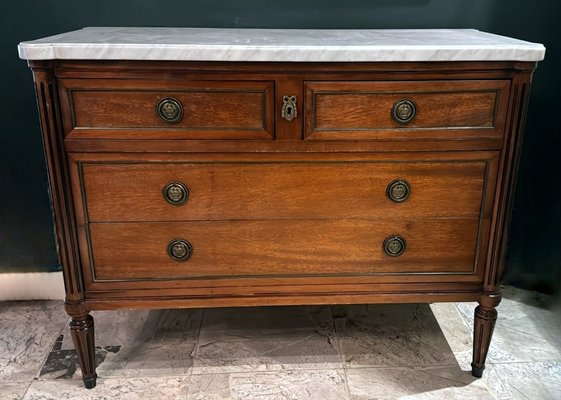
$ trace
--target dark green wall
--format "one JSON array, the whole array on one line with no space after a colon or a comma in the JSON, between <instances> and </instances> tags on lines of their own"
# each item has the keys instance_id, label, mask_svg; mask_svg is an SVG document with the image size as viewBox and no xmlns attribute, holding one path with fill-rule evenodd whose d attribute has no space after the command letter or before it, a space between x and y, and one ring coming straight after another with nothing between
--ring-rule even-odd
<instances>
[{"instance_id":1,"label":"dark green wall","mask_svg":"<svg viewBox=\"0 0 561 400\"><path fill-rule=\"evenodd\" d=\"M51 270L57 268L46 182L46 177L31 77L25 63L17 58L16 47L18 42L89 26L178 26L233 27L323 28L474 28L543 43L548 47L547 60L541 63L535 75L522 158L514 215L508 279L512 282L549 291L559 287L561 280L561 233L558 226L561 221L561 142L557 127L558 107L557 97L561 90L560 77L561 1L528 0L300 0L296 1L264 0L149 1L145 0L95 1L38 1L4 2L0 18L1 119L2 123L0 154L0 270Z\"/></svg>"}]
</instances>

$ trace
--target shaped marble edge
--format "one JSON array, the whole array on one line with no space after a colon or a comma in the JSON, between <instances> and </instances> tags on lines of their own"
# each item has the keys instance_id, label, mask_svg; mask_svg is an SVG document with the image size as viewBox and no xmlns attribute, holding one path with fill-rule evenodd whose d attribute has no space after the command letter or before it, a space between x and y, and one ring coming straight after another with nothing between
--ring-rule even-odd
<instances>
[{"instance_id":1,"label":"shaped marble edge","mask_svg":"<svg viewBox=\"0 0 561 400\"><path fill-rule=\"evenodd\" d=\"M541 44L524 41L471 29L334 30L266 29L200 28L146 28L91 27L32 41L21 42L18 48L20 58L30 60L70 59L107 60L227 61L282 62L379 62L444 61L541 61L545 54L545 47Z\"/></svg>"}]
</instances>

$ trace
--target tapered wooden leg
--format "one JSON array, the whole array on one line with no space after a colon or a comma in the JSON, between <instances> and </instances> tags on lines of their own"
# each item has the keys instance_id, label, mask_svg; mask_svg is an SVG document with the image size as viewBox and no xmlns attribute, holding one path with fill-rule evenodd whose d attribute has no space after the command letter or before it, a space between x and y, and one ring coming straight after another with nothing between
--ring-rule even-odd
<instances>
[{"instance_id":1,"label":"tapered wooden leg","mask_svg":"<svg viewBox=\"0 0 561 400\"><path fill-rule=\"evenodd\" d=\"M95 388L97 376L96 372L94 328L94 321L92 316L88 314L77 316L78 317L72 316L70 323L71 335L77 354L82 373L82 378L87 389Z\"/></svg>"},{"instance_id":2,"label":"tapered wooden leg","mask_svg":"<svg viewBox=\"0 0 561 400\"><path fill-rule=\"evenodd\" d=\"M500 303L501 295L497 293L483 296L475 310L474 329L473 354L472 369L472 375L478 378L482 377L483 371L485 368L485 363L492 337L497 317L497 312L495 307Z\"/></svg>"}]
</instances>

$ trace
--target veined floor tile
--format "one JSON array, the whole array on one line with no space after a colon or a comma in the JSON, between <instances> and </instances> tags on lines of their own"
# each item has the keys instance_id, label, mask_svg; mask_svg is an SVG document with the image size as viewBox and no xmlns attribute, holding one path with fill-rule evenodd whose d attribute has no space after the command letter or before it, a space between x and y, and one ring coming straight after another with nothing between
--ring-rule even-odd
<instances>
[{"instance_id":1,"label":"veined floor tile","mask_svg":"<svg viewBox=\"0 0 561 400\"><path fill-rule=\"evenodd\" d=\"M348 316L334 319L338 337L346 368L367 367L416 366L439 365L451 365L457 363L452 350L451 350L441 329L430 308L427 304L399 304L395 305L376 305L350 306Z\"/></svg>"},{"instance_id":2,"label":"veined floor tile","mask_svg":"<svg viewBox=\"0 0 561 400\"><path fill-rule=\"evenodd\" d=\"M347 392L344 374L342 370L304 370L296 371L279 371L260 373L240 373L222 374L192 375L189 385L189 400L321 400L344 400L349 398Z\"/></svg>"},{"instance_id":3,"label":"veined floor tile","mask_svg":"<svg viewBox=\"0 0 561 400\"><path fill-rule=\"evenodd\" d=\"M561 360L561 318L558 312L553 311L539 304L538 297L543 299L544 295L530 296L532 292L519 290L514 293L526 293L524 296L520 294L513 296L513 289L507 289L502 301L497 308L498 316L488 356L488 362L502 363L507 362L521 362ZM471 303L456 303L457 307L472 331L475 305Z\"/></svg>"},{"instance_id":4,"label":"veined floor tile","mask_svg":"<svg viewBox=\"0 0 561 400\"><path fill-rule=\"evenodd\" d=\"M127 311L99 312L92 313L95 325L97 373L101 377L135 377L158 376L184 376L189 373L192 366L192 357L202 314L202 310L183 310ZM79 367L69 330L66 330L53 349L41 371L40 379L66 378L80 379Z\"/></svg>"},{"instance_id":5,"label":"veined floor tile","mask_svg":"<svg viewBox=\"0 0 561 400\"><path fill-rule=\"evenodd\" d=\"M206 310L204 316L194 362L194 374L275 370L288 369L325 369L342 368L341 358L339 354L330 311L328 307L265 307L267 308L225 309Z\"/></svg>"},{"instance_id":6,"label":"veined floor tile","mask_svg":"<svg viewBox=\"0 0 561 400\"><path fill-rule=\"evenodd\" d=\"M440 399L445 400L456 399L477 400L503 398L507 390L498 388L491 389L486 385L484 380L478 380L472 377L469 373L453 366L441 366L439 367L404 368L360 368L347 370L347 379L352 400L426 399ZM501 396L496 396L497 392Z\"/></svg>"},{"instance_id":7,"label":"veined floor tile","mask_svg":"<svg viewBox=\"0 0 561 400\"><path fill-rule=\"evenodd\" d=\"M495 364L494 367L509 391L513 400L523 399L550 400L559 400L561 397L561 362L531 362L529 363L517 363Z\"/></svg>"},{"instance_id":8,"label":"veined floor tile","mask_svg":"<svg viewBox=\"0 0 561 400\"><path fill-rule=\"evenodd\" d=\"M0 302L0 386L4 382L20 382L31 381L40 369L55 340L65 325L68 318L61 301L50 301L34 302L26 301L24 302Z\"/></svg>"},{"instance_id":9,"label":"veined floor tile","mask_svg":"<svg viewBox=\"0 0 561 400\"><path fill-rule=\"evenodd\" d=\"M147 399L151 400L168 399L187 399L187 389L186 378L178 378L180 377L168 378L156 378L116 379L99 379L96 387L90 390L83 388L81 381L73 380L54 380L34 381L29 388L23 400L134 400Z\"/></svg>"},{"instance_id":10,"label":"veined floor tile","mask_svg":"<svg viewBox=\"0 0 561 400\"><path fill-rule=\"evenodd\" d=\"M0 382L0 400L19 400L23 397L31 382L14 382L16 383L8 382Z\"/></svg>"},{"instance_id":11,"label":"veined floor tile","mask_svg":"<svg viewBox=\"0 0 561 400\"><path fill-rule=\"evenodd\" d=\"M461 368L466 370L471 369L472 354L473 348L473 335L471 331L460 314L454 303L432 303L430 307L448 344Z\"/></svg>"}]
</instances>

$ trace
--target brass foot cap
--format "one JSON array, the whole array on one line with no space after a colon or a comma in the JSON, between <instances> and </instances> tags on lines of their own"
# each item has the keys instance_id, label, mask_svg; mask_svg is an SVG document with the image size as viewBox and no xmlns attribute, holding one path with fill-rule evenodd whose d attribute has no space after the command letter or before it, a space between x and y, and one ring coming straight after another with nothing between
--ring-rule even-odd
<instances>
[{"instance_id":1,"label":"brass foot cap","mask_svg":"<svg viewBox=\"0 0 561 400\"><path fill-rule=\"evenodd\" d=\"M485 367L477 368L479 367L472 366L472 376L476 377L477 378L481 378Z\"/></svg>"},{"instance_id":2,"label":"brass foot cap","mask_svg":"<svg viewBox=\"0 0 561 400\"><path fill-rule=\"evenodd\" d=\"M93 389L96 385L97 375L92 376L94 377L83 379L85 388L88 389Z\"/></svg>"}]
</instances>

